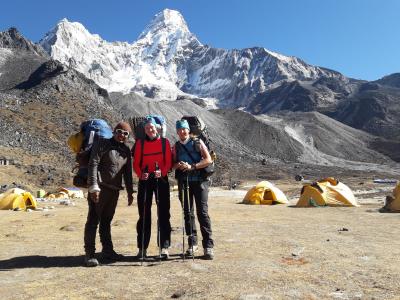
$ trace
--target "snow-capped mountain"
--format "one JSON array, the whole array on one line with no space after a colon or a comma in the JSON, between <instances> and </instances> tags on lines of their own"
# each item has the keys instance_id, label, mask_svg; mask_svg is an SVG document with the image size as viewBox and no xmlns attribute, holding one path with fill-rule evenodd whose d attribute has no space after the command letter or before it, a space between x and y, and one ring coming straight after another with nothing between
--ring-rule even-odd
<instances>
[{"instance_id":1,"label":"snow-capped mountain","mask_svg":"<svg viewBox=\"0 0 400 300\"><path fill-rule=\"evenodd\" d=\"M225 50L202 45L190 31L182 15L177 11L166 9L156 15L135 42L131 44L126 42L107 42L98 35L89 33L82 24L64 19L39 42L53 58L78 70L110 92L134 92L148 97L175 100L179 95L189 94L204 98L218 98L220 106L246 106L250 98L274 87L280 82L299 80L315 80L323 77L347 80L344 76L337 72L309 65L295 57L289 57L261 48L251 48L239 50Z\"/></svg>"}]
</instances>

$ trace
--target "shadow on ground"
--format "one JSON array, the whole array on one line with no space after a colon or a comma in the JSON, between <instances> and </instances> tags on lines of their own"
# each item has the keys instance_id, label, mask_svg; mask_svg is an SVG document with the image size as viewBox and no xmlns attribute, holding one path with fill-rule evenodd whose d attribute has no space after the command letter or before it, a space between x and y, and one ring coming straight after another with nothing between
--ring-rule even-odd
<instances>
[{"instance_id":1,"label":"shadow on ground","mask_svg":"<svg viewBox=\"0 0 400 300\"><path fill-rule=\"evenodd\" d=\"M36 255L31 256L26 256L16 257L5 260L0 260L0 271L10 270L14 269L35 268L40 268L63 267L82 267L84 259L82 255L76 256L56 256L52 257Z\"/></svg>"},{"instance_id":2,"label":"shadow on ground","mask_svg":"<svg viewBox=\"0 0 400 300\"><path fill-rule=\"evenodd\" d=\"M72 256L52 256L54 257L35 255L30 256L25 256L15 257L4 260L0 260L0 271L4 271L17 269L34 268L53 268L84 267L84 255ZM101 265L126 266L139 266L144 264L150 266L161 263L165 260L159 261L157 256L147 258L142 262L135 256L125 256L124 259L117 262L102 259L98 257L99 261ZM171 255L167 261L181 261L182 259L181 255ZM192 261L192 258L186 258L186 261ZM197 259L204 259L202 256L194 258ZM136 263L132 264L118 264L120 263Z\"/></svg>"}]
</instances>

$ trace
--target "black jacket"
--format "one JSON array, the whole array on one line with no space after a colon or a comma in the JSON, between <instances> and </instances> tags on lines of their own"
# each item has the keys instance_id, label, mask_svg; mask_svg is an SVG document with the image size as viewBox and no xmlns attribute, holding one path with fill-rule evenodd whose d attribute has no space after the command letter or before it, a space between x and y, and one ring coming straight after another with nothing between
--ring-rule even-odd
<instances>
[{"instance_id":1,"label":"black jacket","mask_svg":"<svg viewBox=\"0 0 400 300\"><path fill-rule=\"evenodd\" d=\"M109 139L100 139L94 143L91 152L88 169L88 178L89 188L93 186L104 186L111 189L118 190L123 190L123 185L122 179L123 177L128 194L133 194L132 175L132 161L130 148L126 144L117 142L113 137Z\"/></svg>"}]
</instances>

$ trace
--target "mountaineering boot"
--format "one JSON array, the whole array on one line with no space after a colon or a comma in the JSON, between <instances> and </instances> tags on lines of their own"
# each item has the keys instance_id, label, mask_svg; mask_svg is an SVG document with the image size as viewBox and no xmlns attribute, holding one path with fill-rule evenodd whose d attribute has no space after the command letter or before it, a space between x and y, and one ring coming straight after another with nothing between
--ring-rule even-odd
<instances>
[{"instance_id":1,"label":"mountaineering boot","mask_svg":"<svg viewBox=\"0 0 400 300\"><path fill-rule=\"evenodd\" d=\"M193 245L193 246L188 248L185 254L185 256L189 257L193 257L196 252L198 252L198 247L197 245Z\"/></svg>"},{"instance_id":2,"label":"mountaineering boot","mask_svg":"<svg viewBox=\"0 0 400 300\"><path fill-rule=\"evenodd\" d=\"M214 252L213 248L204 248L204 259L211 260L215 259L214 258Z\"/></svg>"},{"instance_id":3,"label":"mountaineering boot","mask_svg":"<svg viewBox=\"0 0 400 300\"><path fill-rule=\"evenodd\" d=\"M110 250L112 251L102 251L102 258L107 260L116 261L120 261L124 259L125 258L124 255L116 253L114 250Z\"/></svg>"},{"instance_id":4,"label":"mountaineering boot","mask_svg":"<svg viewBox=\"0 0 400 300\"><path fill-rule=\"evenodd\" d=\"M169 253L168 248L162 248L161 251L161 257L159 258L164 259L168 259L169 257Z\"/></svg>"},{"instance_id":5,"label":"mountaineering boot","mask_svg":"<svg viewBox=\"0 0 400 300\"><path fill-rule=\"evenodd\" d=\"M139 249L137 256L137 259L141 260L142 258L146 259L147 257L147 249Z\"/></svg>"},{"instance_id":6,"label":"mountaineering boot","mask_svg":"<svg viewBox=\"0 0 400 300\"><path fill-rule=\"evenodd\" d=\"M99 265L99 263L97 259L92 255L85 255L84 262L86 267L95 267Z\"/></svg>"}]
</instances>

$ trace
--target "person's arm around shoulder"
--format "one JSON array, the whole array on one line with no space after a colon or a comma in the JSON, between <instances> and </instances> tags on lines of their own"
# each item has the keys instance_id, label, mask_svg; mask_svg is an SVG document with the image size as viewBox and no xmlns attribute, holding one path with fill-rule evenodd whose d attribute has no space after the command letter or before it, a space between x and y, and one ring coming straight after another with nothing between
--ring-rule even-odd
<instances>
[{"instance_id":1,"label":"person's arm around shoulder","mask_svg":"<svg viewBox=\"0 0 400 300\"><path fill-rule=\"evenodd\" d=\"M140 178L141 174L140 166L141 152L141 146L142 140L138 139L138 141L137 139L134 146L133 157L133 169L136 175Z\"/></svg>"},{"instance_id":2,"label":"person's arm around shoulder","mask_svg":"<svg viewBox=\"0 0 400 300\"><path fill-rule=\"evenodd\" d=\"M171 145L168 139L166 139L166 147L165 160L165 164L163 172L163 176L167 176L169 171L171 170L173 162L172 152L171 147Z\"/></svg>"},{"instance_id":3,"label":"person's arm around shoulder","mask_svg":"<svg viewBox=\"0 0 400 300\"><path fill-rule=\"evenodd\" d=\"M177 160L177 143L178 143L180 142L176 142L172 147L171 151L172 155L172 168L175 169L179 169L180 166L178 161Z\"/></svg>"}]
</instances>

